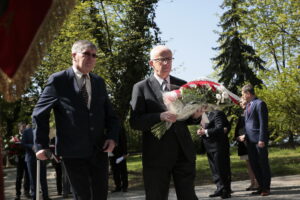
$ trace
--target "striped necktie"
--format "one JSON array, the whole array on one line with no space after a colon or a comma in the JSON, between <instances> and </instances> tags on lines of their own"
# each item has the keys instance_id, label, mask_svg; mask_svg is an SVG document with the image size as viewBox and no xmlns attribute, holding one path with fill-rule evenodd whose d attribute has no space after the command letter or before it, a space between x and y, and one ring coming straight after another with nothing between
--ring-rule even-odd
<instances>
[{"instance_id":1,"label":"striped necktie","mask_svg":"<svg viewBox=\"0 0 300 200\"><path fill-rule=\"evenodd\" d=\"M161 90L164 91L170 91L168 87L168 81L165 79L164 79L161 86Z\"/></svg>"},{"instance_id":2,"label":"striped necktie","mask_svg":"<svg viewBox=\"0 0 300 200\"><path fill-rule=\"evenodd\" d=\"M86 87L86 83L87 75L83 74L81 80L82 78L82 86L80 90L80 93L83 101L86 106L88 106L88 101L89 97Z\"/></svg>"}]
</instances>

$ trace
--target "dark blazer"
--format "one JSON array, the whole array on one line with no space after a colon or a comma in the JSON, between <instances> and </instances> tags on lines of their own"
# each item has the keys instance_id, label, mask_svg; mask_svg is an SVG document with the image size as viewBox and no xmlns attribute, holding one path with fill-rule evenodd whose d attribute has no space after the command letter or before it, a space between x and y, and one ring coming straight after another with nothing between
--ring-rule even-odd
<instances>
[{"instance_id":1,"label":"dark blazer","mask_svg":"<svg viewBox=\"0 0 300 200\"><path fill-rule=\"evenodd\" d=\"M249 141L254 143L258 143L258 141L262 141L266 143L268 143L269 138L268 127L268 110L265 102L257 98L256 98L252 101L249 114L246 110L245 119L245 124L246 136Z\"/></svg>"},{"instance_id":2,"label":"dark blazer","mask_svg":"<svg viewBox=\"0 0 300 200\"><path fill-rule=\"evenodd\" d=\"M114 157L118 158L124 155L127 155L127 138L125 129L123 127L120 129L119 136L119 142L118 144L114 149L112 153L113 153Z\"/></svg>"},{"instance_id":3,"label":"dark blazer","mask_svg":"<svg viewBox=\"0 0 300 200\"><path fill-rule=\"evenodd\" d=\"M114 113L106 91L106 86L102 78L92 73L89 73L90 77L92 94L90 109L87 108L84 104L81 98L74 71L73 71L72 67L68 69L51 75L45 88L40 98L35 107L32 115L33 119L35 138L35 143L40 144L39 149L48 148L49 140L49 117L51 109L53 109L55 117L57 135L56 146L56 154L65 158L82 158L91 156L95 149L100 149L101 151L105 140L110 139L117 141L119 128L119 121Z\"/></svg>"},{"instance_id":4,"label":"dark blazer","mask_svg":"<svg viewBox=\"0 0 300 200\"><path fill-rule=\"evenodd\" d=\"M245 118L243 115L239 117L238 120L235 130L235 135L234 137L237 142L238 148L238 154L239 156L246 155L248 154L246 144L245 142L241 142L237 140L238 137L242 135L245 135Z\"/></svg>"},{"instance_id":5,"label":"dark blazer","mask_svg":"<svg viewBox=\"0 0 300 200\"><path fill-rule=\"evenodd\" d=\"M33 130L30 128L26 128L23 133L21 142L22 144L25 148L25 161L27 162L36 161L36 156L33 150L33 145L34 147L33 140Z\"/></svg>"},{"instance_id":6,"label":"dark blazer","mask_svg":"<svg viewBox=\"0 0 300 200\"><path fill-rule=\"evenodd\" d=\"M132 128L143 132L143 144L142 148L143 156L143 165L152 166L168 166L172 163L168 162L173 159L176 153L172 151L172 147L179 142L186 158L190 160L190 162L194 162L196 158L195 149L191 136L187 127L187 121L178 121L173 123L171 127L159 141L151 132L151 127L160 122L160 114L167 110L167 109L163 102L161 89L159 83L154 76L149 77L149 78L135 84L132 91L131 110L130 124ZM186 83L186 82L180 79L170 76L170 84L178 87Z\"/></svg>"},{"instance_id":7,"label":"dark blazer","mask_svg":"<svg viewBox=\"0 0 300 200\"><path fill-rule=\"evenodd\" d=\"M230 125L223 111L216 110L208 113L209 124L206 124L205 129L207 129L208 137L206 135L202 136L203 140L203 142L206 152L209 152L224 151L228 152L229 144L228 135L227 137L229 130L230 132ZM224 126L228 129L227 133L224 133Z\"/></svg>"}]
</instances>

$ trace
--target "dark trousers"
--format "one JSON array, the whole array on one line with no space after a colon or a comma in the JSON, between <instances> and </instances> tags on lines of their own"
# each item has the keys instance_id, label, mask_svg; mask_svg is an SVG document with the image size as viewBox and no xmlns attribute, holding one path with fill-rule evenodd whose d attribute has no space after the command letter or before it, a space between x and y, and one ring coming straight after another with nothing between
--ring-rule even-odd
<instances>
[{"instance_id":1,"label":"dark trousers","mask_svg":"<svg viewBox=\"0 0 300 200\"><path fill-rule=\"evenodd\" d=\"M20 196L21 194L22 180L24 176L23 186L24 190L24 193L29 193L30 191L30 181L28 172L27 167L24 156L18 156L18 159L16 171L16 183L15 181L16 196Z\"/></svg>"},{"instance_id":2,"label":"dark trousers","mask_svg":"<svg viewBox=\"0 0 300 200\"><path fill-rule=\"evenodd\" d=\"M269 164L268 153L268 147L266 146L262 148L258 147L257 143L253 143L249 142L247 143L249 160L252 169L254 173L256 179L260 187L260 189L264 190L268 190L270 189L271 179L271 172Z\"/></svg>"},{"instance_id":3,"label":"dark trousers","mask_svg":"<svg viewBox=\"0 0 300 200\"><path fill-rule=\"evenodd\" d=\"M88 158L63 158L62 160L72 187L72 190L75 200L106 200L108 192L108 158L107 153L101 152L97 152L92 156Z\"/></svg>"},{"instance_id":4,"label":"dark trousers","mask_svg":"<svg viewBox=\"0 0 300 200\"><path fill-rule=\"evenodd\" d=\"M110 157L110 162L113 175L114 182L116 187L116 189L127 189L128 187L128 177L127 164L126 159L117 164L116 163L116 159L119 157L114 156L112 157Z\"/></svg>"},{"instance_id":5,"label":"dark trousers","mask_svg":"<svg viewBox=\"0 0 300 200\"><path fill-rule=\"evenodd\" d=\"M65 170L64 166L62 162L57 162L53 160L52 163L55 169L56 173L56 182L57 192L60 194L64 194L68 195L70 192L70 184L67 176Z\"/></svg>"},{"instance_id":6,"label":"dark trousers","mask_svg":"<svg viewBox=\"0 0 300 200\"><path fill-rule=\"evenodd\" d=\"M36 181L37 167L37 163L36 159L31 159L33 160L27 161L28 172L29 172L31 190L32 190L33 199L36 199L36 185L37 187ZM40 184L43 198L48 198L48 191L47 178L46 161L40 161Z\"/></svg>"},{"instance_id":7,"label":"dark trousers","mask_svg":"<svg viewBox=\"0 0 300 200\"><path fill-rule=\"evenodd\" d=\"M178 200L196 200L198 199L195 193L194 187L195 171L195 162L191 162L187 160L184 156L182 151L179 152L177 159L174 164L170 163L170 166L143 166L143 171L144 181L146 196L146 200L168 200L169 187L171 178L172 175L177 197Z\"/></svg>"},{"instance_id":8,"label":"dark trousers","mask_svg":"<svg viewBox=\"0 0 300 200\"><path fill-rule=\"evenodd\" d=\"M225 190L230 193L231 189L231 176L230 163L230 159L229 152L225 151L218 151L214 152L207 152L207 155L212 175L213 180L217 187L217 192L224 190Z\"/></svg>"},{"instance_id":9,"label":"dark trousers","mask_svg":"<svg viewBox=\"0 0 300 200\"><path fill-rule=\"evenodd\" d=\"M56 161L52 160L52 164L54 167L56 174L56 181L57 193L61 194L62 192L62 169L61 162L59 162L57 163Z\"/></svg>"}]
</instances>

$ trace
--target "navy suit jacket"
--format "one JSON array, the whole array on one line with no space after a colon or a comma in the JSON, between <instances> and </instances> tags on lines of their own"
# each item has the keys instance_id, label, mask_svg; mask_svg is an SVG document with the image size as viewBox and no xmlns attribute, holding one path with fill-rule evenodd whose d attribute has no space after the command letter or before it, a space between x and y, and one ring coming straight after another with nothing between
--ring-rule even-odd
<instances>
[{"instance_id":1,"label":"navy suit jacket","mask_svg":"<svg viewBox=\"0 0 300 200\"><path fill-rule=\"evenodd\" d=\"M257 98L255 98L252 102L250 108L250 113L249 111L248 113L246 108L245 121L245 126L246 136L247 140L254 143L258 143L258 141L262 141L266 143L268 143L269 138L268 127L268 111L267 106L265 102Z\"/></svg>"},{"instance_id":2,"label":"navy suit jacket","mask_svg":"<svg viewBox=\"0 0 300 200\"><path fill-rule=\"evenodd\" d=\"M90 109L83 102L73 69L71 67L66 70L52 74L49 78L48 82L42 94L33 111L33 120L35 139L38 149L43 149L48 148L49 142L49 122L50 112L53 108L56 125L56 154L66 158L85 158L91 156L95 149L102 151L102 147L106 139L114 139L117 143L119 128L119 122L113 110L106 90L106 86L102 78L92 73L89 73L91 84L91 89L92 93Z\"/></svg>"},{"instance_id":3,"label":"navy suit jacket","mask_svg":"<svg viewBox=\"0 0 300 200\"><path fill-rule=\"evenodd\" d=\"M34 152L33 150L34 142L33 130L30 128L28 128L24 130L23 133L21 142L22 144L25 148L25 161L28 162L36 161L36 157Z\"/></svg>"}]
</instances>

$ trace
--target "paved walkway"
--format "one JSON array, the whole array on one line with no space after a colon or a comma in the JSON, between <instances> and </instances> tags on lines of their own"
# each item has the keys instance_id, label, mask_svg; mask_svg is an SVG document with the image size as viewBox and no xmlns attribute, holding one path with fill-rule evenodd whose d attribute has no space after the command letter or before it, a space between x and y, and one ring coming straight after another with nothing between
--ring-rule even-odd
<instances>
[{"instance_id":1,"label":"paved walkway","mask_svg":"<svg viewBox=\"0 0 300 200\"><path fill-rule=\"evenodd\" d=\"M232 183L232 188L234 192L231 199L236 200L242 199L243 200L266 200L270 199L275 200L300 200L300 175L292 175L294 176L273 177L272 180L271 191L271 195L266 197L256 196L249 195L251 194L244 189L249 185L249 181L238 181ZM9 168L4 170L5 176L4 175L5 187L5 194L6 200L13 200L15 196L15 188L14 184L15 180L15 168ZM130 190L126 193L117 193L109 194L109 200L145 200L144 191L136 190ZM206 185L204 186L196 186L196 192L199 200L209 200L220 199L219 197L215 198L209 198L208 195L214 192L216 186L212 185ZM56 190L55 183L54 172L53 168L49 168L48 173L48 181L50 198L54 200L61 200L64 199L60 196L56 196ZM170 189L169 200L177 200L176 195L174 189ZM69 200L73 198L65 198ZM22 199L26 199L24 196Z\"/></svg>"}]
</instances>

